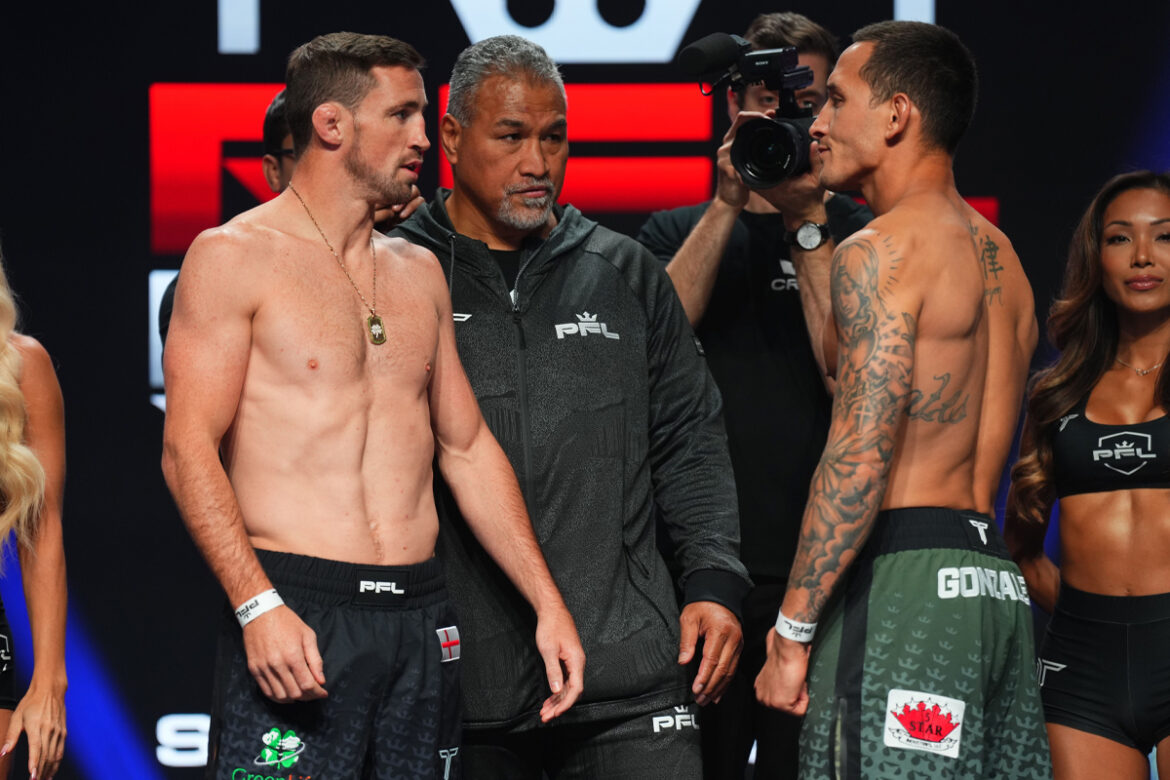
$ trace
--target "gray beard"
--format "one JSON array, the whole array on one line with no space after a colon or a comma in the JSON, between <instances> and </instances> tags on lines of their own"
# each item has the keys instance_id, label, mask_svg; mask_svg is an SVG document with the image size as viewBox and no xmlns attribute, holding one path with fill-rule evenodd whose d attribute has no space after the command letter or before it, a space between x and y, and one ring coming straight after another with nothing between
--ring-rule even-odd
<instances>
[{"instance_id":1,"label":"gray beard","mask_svg":"<svg viewBox=\"0 0 1170 780\"><path fill-rule=\"evenodd\" d=\"M514 229L524 231L534 230L547 224L555 199L551 180L546 179L534 181L519 187L506 187L505 196L501 202L496 216L500 222ZM546 196L535 202L530 201L531 207L518 207L511 201L510 196L515 192L534 185L541 185L549 187L550 191Z\"/></svg>"}]
</instances>

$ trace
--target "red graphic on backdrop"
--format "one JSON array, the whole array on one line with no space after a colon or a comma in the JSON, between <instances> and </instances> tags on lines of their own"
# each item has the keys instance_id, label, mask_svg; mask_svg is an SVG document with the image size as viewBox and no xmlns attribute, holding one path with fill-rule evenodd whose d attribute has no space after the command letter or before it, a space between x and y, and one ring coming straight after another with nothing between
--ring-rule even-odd
<instances>
[{"instance_id":1,"label":"red graphic on backdrop","mask_svg":"<svg viewBox=\"0 0 1170 780\"><path fill-rule=\"evenodd\" d=\"M570 142L644 142L709 141L712 137L710 98L702 95L696 84L586 84L566 85ZM658 210L702 202L710 197L714 164L709 157L677 156L594 157L571 154L560 202L570 203L587 212L637 212ZM440 186L451 188L453 181L451 167L441 154ZM445 84L439 90L439 115L446 112L449 89Z\"/></svg>"},{"instance_id":2,"label":"red graphic on backdrop","mask_svg":"<svg viewBox=\"0 0 1170 780\"><path fill-rule=\"evenodd\" d=\"M952 720L952 713L944 712L937 703L928 708L925 702L919 701L915 708L911 709L910 705L904 705L901 712L892 712L897 719L912 737L929 742L939 743L961 724Z\"/></svg>"},{"instance_id":3,"label":"red graphic on backdrop","mask_svg":"<svg viewBox=\"0 0 1170 780\"><path fill-rule=\"evenodd\" d=\"M561 202L573 204L587 212L646 212L702 202L710 197L715 168L710 156L671 155L670 143L714 143L711 98L702 96L696 84L567 84L571 142L629 144L631 155L595 156L576 152L571 155ZM260 142L264 111L282 84L158 83L150 87L151 248L154 254L182 254L200 231L223 223L222 190L225 171L261 202L273 197L264 181L258 156L224 157L222 144L229 142ZM969 202L995 225L999 222L997 198L967 198ZM440 153L439 185L451 187L451 168ZM445 111L448 87L440 88L439 112ZM645 154L649 144L662 144L649 155ZM429 129L433 141L436 128Z\"/></svg>"},{"instance_id":4,"label":"red graphic on backdrop","mask_svg":"<svg viewBox=\"0 0 1170 780\"><path fill-rule=\"evenodd\" d=\"M264 112L273 96L282 88L282 84L153 84L150 89L151 248L155 254L181 254L199 232L222 223L222 179L224 168L222 145L224 141L261 141ZM260 176L259 162L253 167Z\"/></svg>"}]
</instances>

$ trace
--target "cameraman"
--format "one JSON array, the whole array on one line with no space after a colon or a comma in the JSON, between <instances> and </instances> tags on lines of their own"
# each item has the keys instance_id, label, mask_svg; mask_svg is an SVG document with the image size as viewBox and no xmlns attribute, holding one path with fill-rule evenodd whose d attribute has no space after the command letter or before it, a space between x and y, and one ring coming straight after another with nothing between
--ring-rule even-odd
<instances>
[{"instance_id":1,"label":"cameraman","mask_svg":"<svg viewBox=\"0 0 1170 780\"><path fill-rule=\"evenodd\" d=\"M637 238L664 261L688 317L703 344L711 371L723 395L725 419L738 490L741 525L741 557L756 585L744 603L744 646L739 672L719 701L704 708L702 731L705 778L743 778L753 739L759 741L754 778L795 778L799 719L757 705L752 684L765 659L765 637L775 620L793 558L811 475L825 445L831 406L822 379L821 337L829 314L828 274L835 243L864 226L873 214L847 197L824 192L817 182L818 158L813 151L813 171L762 192L749 191L731 165L730 149L737 127L752 116L738 112L765 112L778 106L779 95L755 83L739 92L728 89L728 110L733 124L717 154L718 182L715 198L708 203L652 214ZM774 13L757 16L743 37L757 50L795 46L800 64L811 67L815 81L795 93L797 105L819 110L826 100L826 81L839 53L835 38L824 28L796 13ZM805 246L794 243L797 229L806 222L818 227L804 230Z\"/></svg>"}]
</instances>

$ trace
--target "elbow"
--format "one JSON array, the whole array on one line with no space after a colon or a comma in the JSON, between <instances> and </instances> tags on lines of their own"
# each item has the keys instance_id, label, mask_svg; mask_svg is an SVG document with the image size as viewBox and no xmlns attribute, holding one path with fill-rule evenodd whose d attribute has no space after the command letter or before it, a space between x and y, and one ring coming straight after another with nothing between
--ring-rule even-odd
<instances>
[{"instance_id":1,"label":"elbow","mask_svg":"<svg viewBox=\"0 0 1170 780\"><path fill-rule=\"evenodd\" d=\"M1017 519L1014 523L1005 520L1004 531L1004 540L1011 558L1025 575L1027 579L1031 580L1031 576L1037 569L1044 555L1043 544L1043 537L1037 539L1034 533L1029 533L1018 527L1021 521Z\"/></svg>"},{"instance_id":2,"label":"elbow","mask_svg":"<svg viewBox=\"0 0 1170 780\"><path fill-rule=\"evenodd\" d=\"M164 439L160 465L166 483L169 487L173 486L178 471L179 455L177 446L172 437L164 434Z\"/></svg>"}]
</instances>

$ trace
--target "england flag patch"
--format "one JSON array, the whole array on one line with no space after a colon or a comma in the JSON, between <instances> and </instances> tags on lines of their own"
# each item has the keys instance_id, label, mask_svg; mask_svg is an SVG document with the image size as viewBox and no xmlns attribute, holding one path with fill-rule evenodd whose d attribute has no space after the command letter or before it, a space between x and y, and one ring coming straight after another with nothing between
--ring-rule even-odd
<instances>
[{"instance_id":1,"label":"england flag patch","mask_svg":"<svg viewBox=\"0 0 1170 780\"><path fill-rule=\"evenodd\" d=\"M447 627L436 629L441 649L441 662L448 662L458 660L460 656L461 643L458 629L455 625Z\"/></svg>"}]
</instances>

